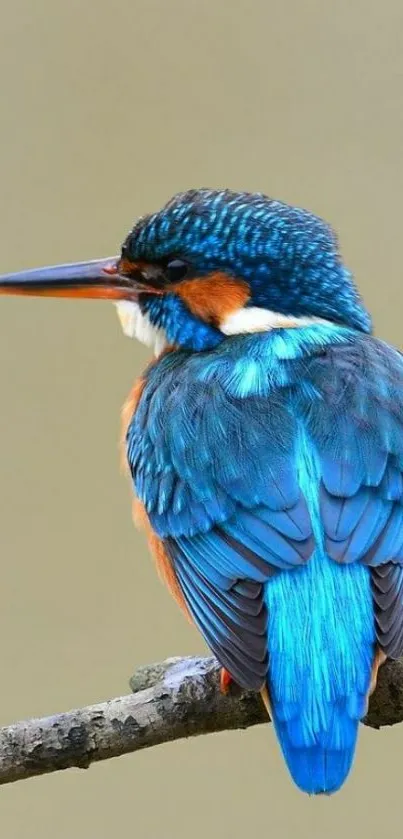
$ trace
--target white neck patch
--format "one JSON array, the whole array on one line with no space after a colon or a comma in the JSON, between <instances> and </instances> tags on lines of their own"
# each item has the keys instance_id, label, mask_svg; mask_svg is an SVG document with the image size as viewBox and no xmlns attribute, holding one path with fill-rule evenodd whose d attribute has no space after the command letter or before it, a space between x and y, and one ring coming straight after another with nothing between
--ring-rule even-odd
<instances>
[{"instance_id":1,"label":"white neck patch","mask_svg":"<svg viewBox=\"0 0 403 839\"><path fill-rule=\"evenodd\" d=\"M119 301L116 305L118 315L124 334L128 337L135 338L147 346L153 349L155 356L159 356L168 344L164 330L156 328L150 321L148 315L143 313L137 303L132 301Z\"/></svg>"},{"instance_id":2,"label":"white neck patch","mask_svg":"<svg viewBox=\"0 0 403 839\"><path fill-rule=\"evenodd\" d=\"M293 328L307 326L317 323L328 324L330 325L330 321L315 317L296 317L284 315L270 310L258 307L243 307L234 311L223 320L220 325L220 330L227 336L247 333L262 332L269 331L278 328Z\"/></svg>"},{"instance_id":3,"label":"white neck patch","mask_svg":"<svg viewBox=\"0 0 403 839\"><path fill-rule=\"evenodd\" d=\"M319 323L331 325L330 321L315 317L296 317L283 315L261 307L243 307L229 314L220 324L220 331L227 336L270 331L277 328L297 328ZM151 323L147 314L143 314L137 302L129 301L118 301L116 305L118 315L124 334L128 337L136 339L147 346L152 348L155 356L159 356L168 345L165 330L157 328Z\"/></svg>"}]
</instances>

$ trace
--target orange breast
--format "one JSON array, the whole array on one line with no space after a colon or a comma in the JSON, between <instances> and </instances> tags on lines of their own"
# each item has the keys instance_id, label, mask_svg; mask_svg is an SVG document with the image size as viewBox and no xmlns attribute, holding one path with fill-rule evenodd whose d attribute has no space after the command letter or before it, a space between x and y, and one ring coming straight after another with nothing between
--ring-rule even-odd
<instances>
[{"instance_id":1,"label":"orange breast","mask_svg":"<svg viewBox=\"0 0 403 839\"><path fill-rule=\"evenodd\" d=\"M128 429L131 421L136 411L142 395L146 382L146 378L142 376L136 380L123 405L121 413L120 457L121 467L124 473L129 474L129 468L127 460L126 445L126 438Z\"/></svg>"},{"instance_id":2,"label":"orange breast","mask_svg":"<svg viewBox=\"0 0 403 839\"><path fill-rule=\"evenodd\" d=\"M158 573L163 582L167 585L169 591L189 620L191 619L171 561L165 550L162 540L154 533L148 516L143 504L139 499L135 498L133 505L133 517L135 525L144 531L152 554L156 563ZM146 377L142 376L136 381L129 394L123 406L121 417L121 464L125 472L129 475L129 470L126 452L126 437L129 425L139 404L146 382Z\"/></svg>"},{"instance_id":3,"label":"orange breast","mask_svg":"<svg viewBox=\"0 0 403 839\"><path fill-rule=\"evenodd\" d=\"M164 582L171 594L186 616L191 621L190 615L174 569L170 559L166 552L162 541L154 532L151 525L143 504L139 499L135 499L133 503L133 518L136 526L144 530L151 553L156 563L157 571L161 580Z\"/></svg>"}]
</instances>

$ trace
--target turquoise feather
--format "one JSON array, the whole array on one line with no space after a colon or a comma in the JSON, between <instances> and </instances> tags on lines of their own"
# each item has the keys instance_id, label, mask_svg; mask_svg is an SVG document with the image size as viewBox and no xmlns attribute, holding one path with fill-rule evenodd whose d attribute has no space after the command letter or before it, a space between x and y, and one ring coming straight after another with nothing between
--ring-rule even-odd
<instances>
[{"instance_id":1,"label":"turquoise feather","mask_svg":"<svg viewBox=\"0 0 403 839\"><path fill-rule=\"evenodd\" d=\"M127 444L136 492L145 503L155 532L163 539L193 619L218 658L240 684L256 690L268 684L276 733L292 777L306 793L332 793L342 785L353 762L359 722L365 712L376 642L390 655L403 651L402 574L396 574L390 560L402 561L403 417L400 396L403 379L403 357L377 339L334 325L314 325L302 328L228 339L215 348L200 354L177 350L150 368L140 406L128 430Z\"/></svg>"},{"instance_id":2,"label":"turquoise feather","mask_svg":"<svg viewBox=\"0 0 403 839\"><path fill-rule=\"evenodd\" d=\"M268 687L276 733L289 770L297 785L307 793L332 793L341 787L352 765L360 720L365 712L376 647L389 657L403 655L403 358L396 350L371 336L371 320L340 257L336 238L328 225L311 214L259 195L208 190L193 190L173 198L160 212L139 220L125 241L122 254L128 261L154 263L166 294L140 294L140 309L176 348L149 368L141 400L127 433L127 453L136 492L145 506L152 527L163 543L191 615L219 661L242 687L257 690ZM220 329L219 312L203 321L180 296L180 285L170 283L169 266L171 258L178 259L191 286L201 276L239 278L250 293L245 305L291 317L296 328L228 337Z\"/></svg>"}]
</instances>

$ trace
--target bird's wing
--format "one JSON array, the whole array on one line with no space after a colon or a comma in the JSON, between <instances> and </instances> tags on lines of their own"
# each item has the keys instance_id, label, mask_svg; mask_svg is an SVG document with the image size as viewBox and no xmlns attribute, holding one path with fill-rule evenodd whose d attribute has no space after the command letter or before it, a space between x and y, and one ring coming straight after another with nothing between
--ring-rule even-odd
<instances>
[{"instance_id":1,"label":"bird's wing","mask_svg":"<svg viewBox=\"0 0 403 839\"><path fill-rule=\"evenodd\" d=\"M257 355L239 359L238 353L212 354L210 360L197 355L183 359L183 353L171 353L150 371L140 403L127 432L127 452L136 492L145 505L153 529L163 541L189 609L212 651L239 684L256 689L263 685L267 671L267 618L262 589L272 575L308 562L315 545L313 516L301 476L300 429L315 456L322 532L328 554L339 563L361 561L371 566L379 644L390 657L403 652L403 362L400 355L383 343L367 337L353 339L348 336L333 346L319 347L313 343L310 353L288 353L269 376L262 344Z\"/></svg>"},{"instance_id":2,"label":"bird's wing","mask_svg":"<svg viewBox=\"0 0 403 839\"><path fill-rule=\"evenodd\" d=\"M403 360L401 354L381 342L367 339L356 357L349 358L348 352L335 352L334 366L344 365L343 384L339 399L340 408L336 431L329 440L322 440L322 480L320 490L320 511L324 528L326 553L338 563L362 562L370 568L371 574L377 639L380 647L387 657L396 658L403 654Z\"/></svg>"}]
</instances>

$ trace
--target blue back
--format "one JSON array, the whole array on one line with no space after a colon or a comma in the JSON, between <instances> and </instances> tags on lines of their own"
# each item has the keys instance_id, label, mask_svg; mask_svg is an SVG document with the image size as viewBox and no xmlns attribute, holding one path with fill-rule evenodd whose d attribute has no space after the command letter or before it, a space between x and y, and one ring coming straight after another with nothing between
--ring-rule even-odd
<instances>
[{"instance_id":1,"label":"blue back","mask_svg":"<svg viewBox=\"0 0 403 839\"><path fill-rule=\"evenodd\" d=\"M136 492L146 506L153 529L162 538L194 620L217 657L240 685L257 690L268 684L276 730L289 768L297 784L308 792L334 792L347 776L354 752L358 722L365 710L376 641L387 655L396 656L403 652L402 566L403 558L402 498L403 494L403 363L400 354L374 338L338 326L316 326L227 339L209 353L172 352L150 367L142 399L128 430L127 450Z\"/></svg>"}]
</instances>

